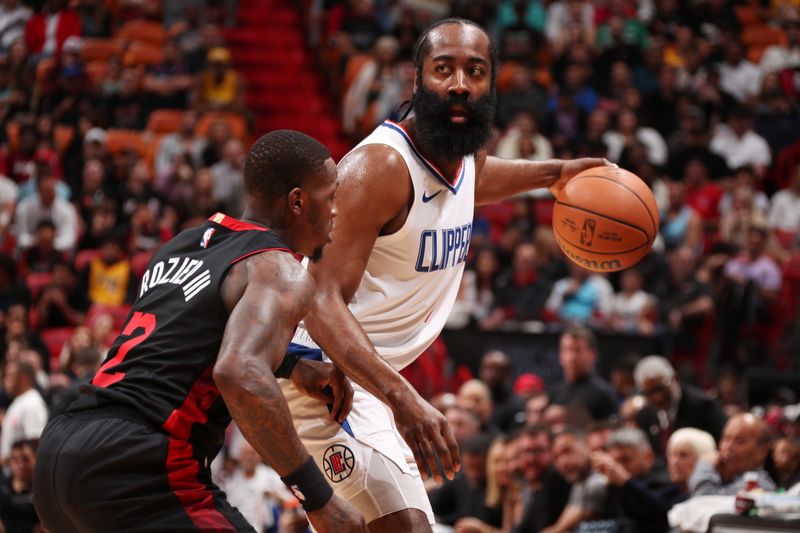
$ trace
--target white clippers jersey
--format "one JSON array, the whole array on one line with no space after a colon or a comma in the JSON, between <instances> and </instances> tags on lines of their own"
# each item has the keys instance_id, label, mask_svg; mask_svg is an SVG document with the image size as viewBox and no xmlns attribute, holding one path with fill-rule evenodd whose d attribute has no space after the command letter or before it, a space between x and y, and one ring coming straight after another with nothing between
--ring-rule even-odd
<instances>
[{"instance_id":1,"label":"white clippers jersey","mask_svg":"<svg viewBox=\"0 0 800 533\"><path fill-rule=\"evenodd\" d=\"M451 184L432 163L423 158L401 126L387 120L355 148L370 144L382 144L391 147L401 155L409 171L413 187L414 201L403 227L393 234L378 237L370 255L366 270L349 307L379 353L394 369L400 370L415 360L439 335L451 311L459 289L471 236L474 206L475 164L473 155L463 158L455 183ZM308 345L308 334L299 330L294 339ZM386 187L391 186L395 176L384 176Z\"/></svg>"}]
</instances>

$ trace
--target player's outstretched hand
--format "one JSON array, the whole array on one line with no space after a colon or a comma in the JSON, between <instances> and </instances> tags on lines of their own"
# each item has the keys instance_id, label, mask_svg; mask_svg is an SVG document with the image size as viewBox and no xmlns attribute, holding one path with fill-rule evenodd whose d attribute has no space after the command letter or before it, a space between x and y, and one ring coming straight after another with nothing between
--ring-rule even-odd
<instances>
[{"instance_id":1,"label":"player's outstretched hand","mask_svg":"<svg viewBox=\"0 0 800 533\"><path fill-rule=\"evenodd\" d=\"M455 474L460 468L460 459L458 445L447 421L443 414L433 407L415 392L406 398L392 406L396 424L399 431L411 449L423 479L427 479L429 470L437 482L442 482L442 469L448 479L453 479Z\"/></svg>"},{"instance_id":2,"label":"player's outstretched hand","mask_svg":"<svg viewBox=\"0 0 800 533\"><path fill-rule=\"evenodd\" d=\"M305 359L301 359L293 369L290 377L291 381L300 392L324 402L329 406L331 417L341 423L347 416L352 408L353 398L353 390L349 381L339 369L329 363Z\"/></svg>"},{"instance_id":3,"label":"player's outstretched hand","mask_svg":"<svg viewBox=\"0 0 800 533\"><path fill-rule=\"evenodd\" d=\"M584 170L600 166L618 166L604 158L578 158L580 159L566 160L562 164L559 176L549 187L550 192L556 197L570 179Z\"/></svg>"},{"instance_id":4,"label":"player's outstretched hand","mask_svg":"<svg viewBox=\"0 0 800 533\"><path fill-rule=\"evenodd\" d=\"M323 533L367 533L368 530L363 518L349 503L335 495L323 507L315 511L307 513L307 518L316 531Z\"/></svg>"}]
</instances>

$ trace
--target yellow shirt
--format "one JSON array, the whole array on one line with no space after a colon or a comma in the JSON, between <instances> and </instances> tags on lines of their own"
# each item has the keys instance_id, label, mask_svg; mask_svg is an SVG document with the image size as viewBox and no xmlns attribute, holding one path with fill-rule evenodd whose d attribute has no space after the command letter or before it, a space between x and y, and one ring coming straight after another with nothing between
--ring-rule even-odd
<instances>
[{"instance_id":1,"label":"yellow shirt","mask_svg":"<svg viewBox=\"0 0 800 533\"><path fill-rule=\"evenodd\" d=\"M124 304L130 280L131 270L129 261L120 261L109 266L99 258L93 258L90 263L88 281L89 298L94 303L114 306Z\"/></svg>"},{"instance_id":2,"label":"yellow shirt","mask_svg":"<svg viewBox=\"0 0 800 533\"><path fill-rule=\"evenodd\" d=\"M230 104L234 102L237 92L237 73L230 68L225 74L222 81L218 86L215 81L212 71L205 71L203 74L203 97L204 101L218 104Z\"/></svg>"}]
</instances>

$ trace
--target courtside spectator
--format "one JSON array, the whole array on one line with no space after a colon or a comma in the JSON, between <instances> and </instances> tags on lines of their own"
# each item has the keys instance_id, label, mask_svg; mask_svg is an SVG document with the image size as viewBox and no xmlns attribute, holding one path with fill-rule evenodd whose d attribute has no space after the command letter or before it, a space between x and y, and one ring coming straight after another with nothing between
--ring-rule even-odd
<instances>
[{"instance_id":1,"label":"courtside spectator","mask_svg":"<svg viewBox=\"0 0 800 533\"><path fill-rule=\"evenodd\" d=\"M0 432L0 462L6 466L11 456L12 446L15 442L39 438L48 418L48 411L42 396L36 388L36 370L29 362L7 360L4 368L3 379L3 389L6 395L13 399L4 415Z\"/></svg>"}]
</instances>

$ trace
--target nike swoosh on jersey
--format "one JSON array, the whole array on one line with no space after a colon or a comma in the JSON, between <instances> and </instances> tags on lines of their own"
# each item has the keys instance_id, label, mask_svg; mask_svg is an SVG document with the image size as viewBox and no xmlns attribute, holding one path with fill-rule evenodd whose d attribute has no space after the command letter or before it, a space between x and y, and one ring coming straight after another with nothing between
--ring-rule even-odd
<instances>
[{"instance_id":1,"label":"nike swoosh on jersey","mask_svg":"<svg viewBox=\"0 0 800 533\"><path fill-rule=\"evenodd\" d=\"M427 196L425 191L423 192L422 199L423 203L427 203L429 202L439 194L444 191L443 190L442 188L435 193L429 196Z\"/></svg>"}]
</instances>

